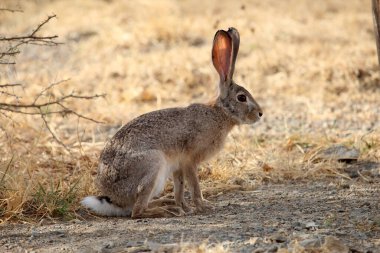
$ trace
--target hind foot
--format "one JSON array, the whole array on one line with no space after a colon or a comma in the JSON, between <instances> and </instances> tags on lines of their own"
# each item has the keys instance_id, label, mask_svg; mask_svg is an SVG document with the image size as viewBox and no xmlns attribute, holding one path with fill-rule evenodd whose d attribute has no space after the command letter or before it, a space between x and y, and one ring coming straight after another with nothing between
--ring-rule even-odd
<instances>
[{"instance_id":1,"label":"hind foot","mask_svg":"<svg viewBox=\"0 0 380 253\"><path fill-rule=\"evenodd\" d=\"M181 207L175 206L165 206L161 207L154 207L140 210L135 208L132 212L132 218L163 218L178 217L183 216L186 214Z\"/></svg>"}]
</instances>

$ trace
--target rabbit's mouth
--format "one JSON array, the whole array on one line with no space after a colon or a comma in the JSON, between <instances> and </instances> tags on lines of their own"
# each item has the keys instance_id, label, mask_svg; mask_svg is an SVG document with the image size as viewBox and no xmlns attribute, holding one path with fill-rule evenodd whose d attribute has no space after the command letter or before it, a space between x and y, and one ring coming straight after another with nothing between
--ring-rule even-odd
<instances>
[{"instance_id":1,"label":"rabbit's mouth","mask_svg":"<svg viewBox=\"0 0 380 253\"><path fill-rule=\"evenodd\" d=\"M254 112L250 114L249 114L246 120L247 121L243 123L247 124L253 124L259 121L261 117L259 114L259 112Z\"/></svg>"}]
</instances>

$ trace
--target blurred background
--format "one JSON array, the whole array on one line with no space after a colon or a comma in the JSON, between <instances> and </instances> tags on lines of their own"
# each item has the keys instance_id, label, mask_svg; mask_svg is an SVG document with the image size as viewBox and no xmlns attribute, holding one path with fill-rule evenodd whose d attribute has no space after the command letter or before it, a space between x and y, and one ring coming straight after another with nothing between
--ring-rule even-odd
<instances>
[{"instance_id":1,"label":"blurred background","mask_svg":"<svg viewBox=\"0 0 380 253\"><path fill-rule=\"evenodd\" d=\"M2 0L0 8L20 9L24 12L0 12L0 34L9 36L29 33L49 15L57 15L38 32L42 35L58 35L61 45L51 47L30 45L23 47L15 65L0 66L0 82L22 83L23 87L17 91L23 102L30 102L45 87L60 80L70 79L51 92L49 98L74 91L80 94L106 94L106 98L86 101L72 100L69 106L82 114L105 123L97 124L74 117L50 116L48 121L55 134L72 150L70 154L55 141L38 116L16 115L1 116L0 153L3 172L12 158L11 170L7 183L28 181L27 185L19 186L23 193L17 196L9 194L5 197L19 203L26 201L36 182L48 183L51 173L72 185L76 178L82 178L80 195L96 191L92 182L99 154L105 142L123 124L145 112L173 106L185 106L194 102L207 102L216 97L218 77L211 63L211 43L216 30L233 26L239 30L241 38L240 48L235 71L235 81L249 89L264 111L263 120L253 126L241 126L233 130L223 152L215 159L202 167L201 177L222 182L245 182L247 187L263 180L280 181L286 179L311 178L345 174L341 166L334 163L313 164L305 158L309 151L335 144L354 146L360 150L360 160L379 161L380 76L373 30L370 1L356 0L343 1L337 0L315 1L311 0L261 1L257 0L235 1L224 0L194 1L187 0L127 1L105 0L62 1L46 0L32 1ZM0 100L14 101L0 94Z\"/></svg>"},{"instance_id":2,"label":"blurred background","mask_svg":"<svg viewBox=\"0 0 380 253\"><path fill-rule=\"evenodd\" d=\"M373 35L370 1L287 1L279 3L274 1L122 1L4 1L3 5L11 8L22 9L24 13L1 13L1 33L9 35L26 33L52 13L58 15L40 33L47 35L58 35L62 45L55 47L42 47L30 46L24 49L17 60L17 65L2 71L2 79L25 83L28 97L50 83L63 79L71 79L66 88L85 93L107 93L107 99L82 108L98 118L115 123L128 121L132 117L149 110L207 100L212 97L218 80L210 59L211 44L215 31L233 26L241 32L241 46L236 71L236 81L248 87L265 110L265 121L277 118L271 127L283 128L285 124L307 127L306 123L315 123L319 128L323 127L322 121L328 124L341 124L339 118L348 118L351 122L347 127L352 130L365 130L375 125L378 107L365 103L374 92L378 92L378 83L369 79L377 74L376 52Z\"/></svg>"}]
</instances>

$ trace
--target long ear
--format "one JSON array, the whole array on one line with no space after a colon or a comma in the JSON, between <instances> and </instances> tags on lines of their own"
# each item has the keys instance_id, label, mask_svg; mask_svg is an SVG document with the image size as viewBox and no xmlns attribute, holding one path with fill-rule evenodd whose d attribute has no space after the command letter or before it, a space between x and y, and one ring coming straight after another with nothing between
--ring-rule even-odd
<instances>
[{"instance_id":1,"label":"long ear","mask_svg":"<svg viewBox=\"0 0 380 253\"><path fill-rule=\"evenodd\" d=\"M215 68L219 74L221 83L224 83L230 76L229 72L230 74L232 55L232 40L228 32L227 32L223 30L220 30L216 32L213 43L212 54L212 58L213 64Z\"/></svg>"},{"instance_id":2,"label":"long ear","mask_svg":"<svg viewBox=\"0 0 380 253\"><path fill-rule=\"evenodd\" d=\"M240 40L240 36L238 32L235 28L231 27L230 29L229 27L228 33L230 36L232 40L232 56L230 69L228 78L232 80L233 74L234 74L235 64L237 56L239 49Z\"/></svg>"},{"instance_id":3,"label":"long ear","mask_svg":"<svg viewBox=\"0 0 380 253\"><path fill-rule=\"evenodd\" d=\"M234 71L236 58L238 53L240 40L238 31L234 28L230 28L227 32L223 30L220 30L215 34L212 51L212 57L213 63L215 68L219 74L220 78L220 86L221 96L223 97L227 96L228 88L232 83L232 79Z\"/></svg>"}]
</instances>

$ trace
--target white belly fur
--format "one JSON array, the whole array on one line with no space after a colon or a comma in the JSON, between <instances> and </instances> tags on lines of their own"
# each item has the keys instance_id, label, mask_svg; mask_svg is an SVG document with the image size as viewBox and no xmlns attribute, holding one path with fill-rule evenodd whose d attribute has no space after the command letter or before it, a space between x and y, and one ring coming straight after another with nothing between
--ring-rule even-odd
<instances>
[{"instance_id":1,"label":"white belly fur","mask_svg":"<svg viewBox=\"0 0 380 253\"><path fill-rule=\"evenodd\" d=\"M173 160L165 159L166 163L161 167L159 172L158 173L155 181L155 185L151 195L150 199L159 195L163 192L167 179L172 176L173 172L174 172L179 169L179 163L178 159Z\"/></svg>"}]
</instances>

